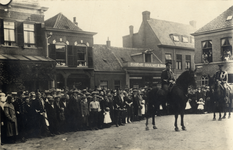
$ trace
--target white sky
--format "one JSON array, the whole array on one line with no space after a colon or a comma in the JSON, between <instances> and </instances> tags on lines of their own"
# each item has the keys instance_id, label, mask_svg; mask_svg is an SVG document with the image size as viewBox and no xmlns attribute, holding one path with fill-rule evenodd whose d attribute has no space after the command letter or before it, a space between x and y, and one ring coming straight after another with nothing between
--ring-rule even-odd
<instances>
[{"instance_id":1,"label":"white sky","mask_svg":"<svg viewBox=\"0 0 233 150\"><path fill-rule=\"evenodd\" d=\"M129 26L132 25L134 26L134 33L137 33L142 21L142 12L147 10L151 12L151 18L177 22L185 24L189 24L189 21L193 20L197 20L197 29L203 26L219 15L233 5L233 0L204 0L206 1L200 0L39 0L40 4L45 7L50 7L45 13L45 20L50 18L61 12L65 16L72 21L75 16L79 26L83 31L98 32L94 37L94 44L106 44L107 37L109 37L112 46L122 47L122 36L129 34Z\"/></svg>"}]
</instances>

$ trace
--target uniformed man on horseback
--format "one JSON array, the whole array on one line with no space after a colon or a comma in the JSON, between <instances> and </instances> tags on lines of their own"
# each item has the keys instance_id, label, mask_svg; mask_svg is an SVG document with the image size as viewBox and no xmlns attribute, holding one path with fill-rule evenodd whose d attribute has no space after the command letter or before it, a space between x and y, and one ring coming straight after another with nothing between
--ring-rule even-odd
<instances>
[{"instance_id":1,"label":"uniformed man on horseback","mask_svg":"<svg viewBox=\"0 0 233 150\"><path fill-rule=\"evenodd\" d=\"M171 64L172 66L171 62L167 62L166 65L166 69L162 71L161 78L162 89L166 91L169 91L171 88L175 83L174 73L173 73L171 69Z\"/></svg>"},{"instance_id":2,"label":"uniformed man on horseback","mask_svg":"<svg viewBox=\"0 0 233 150\"><path fill-rule=\"evenodd\" d=\"M227 72L223 70L223 66L221 63L219 66L219 71L216 72L215 77L215 81L218 86L220 86L223 91L223 95L225 96L226 95L226 91L228 87L228 74Z\"/></svg>"}]
</instances>

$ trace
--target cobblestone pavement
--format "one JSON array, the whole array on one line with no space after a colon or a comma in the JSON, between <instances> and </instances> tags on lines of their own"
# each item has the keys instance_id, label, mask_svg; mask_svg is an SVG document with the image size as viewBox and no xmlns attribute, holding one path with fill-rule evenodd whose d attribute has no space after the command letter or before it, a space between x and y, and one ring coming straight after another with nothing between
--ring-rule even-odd
<instances>
[{"instance_id":1,"label":"cobblestone pavement","mask_svg":"<svg viewBox=\"0 0 233 150\"><path fill-rule=\"evenodd\" d=\"M150 130L148 131L145 130L145 120L140 121L131 123L124 126L117 127L113 126L110 128L100 130L90 131L84 131L72 132L52 137L48 137L40 139L29 139L26 143L7 144L2 146L2 149L13 150L83 150L119 150L117 149L126 150L155 150L153 149L162 150L233 150L233 118L229 119L225 119L221 121L212 121L212 114L196 114L190 115L185 115L185 125L188 131L183 131L175 132L173 124L174 124L174 116L170 115L166 116L156 117L156 125L159 129L154 130L150 124ZM151 123L151 119L150 118L149 123Z\"/></svg>"}]
</instances>

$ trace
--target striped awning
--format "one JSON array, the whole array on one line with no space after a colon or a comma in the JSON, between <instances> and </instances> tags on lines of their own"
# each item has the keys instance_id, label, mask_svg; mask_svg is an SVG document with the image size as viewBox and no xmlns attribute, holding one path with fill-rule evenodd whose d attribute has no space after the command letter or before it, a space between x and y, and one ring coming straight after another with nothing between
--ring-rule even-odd
<instances>
[{"instance_id":1,"label":"striped awning","mask_svg":"<svg viewBox=\"0 0 233 150\"><path fill-rule=\"evenodd\" d=\"M0 56L0 60L6 61L7 60L12 60L27 61L32 61L47 62L54 62L56 61L50 58L47 58L43 56L36 56L20 55L15 55L1 54Z\"/></svg>"}]
</instances>

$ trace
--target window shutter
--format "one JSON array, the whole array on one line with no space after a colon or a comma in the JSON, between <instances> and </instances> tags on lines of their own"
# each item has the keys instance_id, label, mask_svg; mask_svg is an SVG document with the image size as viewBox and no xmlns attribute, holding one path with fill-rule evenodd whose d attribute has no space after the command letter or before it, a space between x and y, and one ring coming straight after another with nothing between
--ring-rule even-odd
<instances>
[{"instance_id":1,"label":"window shutter","mask_svg":"<svg viewBox=\"0 0 233 150\"><path fill-rule=\"evenodd\" d=\"M24 33L23 26L23 22L16 22L16 26L17 38L17 44L18 46L22 46L23 48L24 44Z\"/></svg>"},{"instance_id":2,"label":"window shutter","mask_svg":"<svg viewBox=\"0 0 233 150\"><path fill-rule=\"evenodd\" d=\"M42 35L42 31L41 24L35 24L35 37L36 47L43 47Z\"/></svg>"},{"instance_id":3,"label":"window shutter","mask_svg":"<svg viewBox=\"0 0 233 150\"><path fill-rule=\"evenodd\" d=\"M94 68L93 59L93 48L92 47L88 47L88 67L90 68Z\"/></svg>"},{"instance_id":4,"label":"window shutter","mask_svg":"<svg viewBox=\"0 0 233 150\"><path fill-rule=\"evenodd\" d=\"M71 67L76 67L77 65L76 52L77 46L75 46L67 45L68 57L68 66Z\"/></svg>"},{"instance_id":5,"label":"window shutter","mask_svg":"<svg viewBox=\"0 0 233 150\"><path fill-rule=\"evenodd\" d=\"M49 57L52 59L56 60L56 49L55 44L50 44L49 47Z\"/></svg>"},{"instance_id":6,"label":"window shutter","mask_svg":"<svg viewBox=\"0 0 233 150\"><path fill-rule=\"evenodd\" d=\"M3 23L3 19L0 19L0 44L4 44L4 30Z\"/></svg>"}]
</instances>

